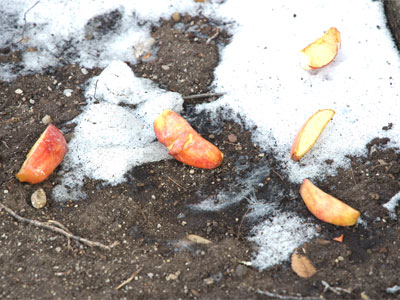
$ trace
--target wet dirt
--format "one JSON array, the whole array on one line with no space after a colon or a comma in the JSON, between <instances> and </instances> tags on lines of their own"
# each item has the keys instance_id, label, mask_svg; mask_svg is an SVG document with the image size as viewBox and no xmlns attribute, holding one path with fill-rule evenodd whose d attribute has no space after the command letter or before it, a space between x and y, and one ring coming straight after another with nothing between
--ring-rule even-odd
<instances>
[{"instance_id":1,"label":"wet dirt","mask_svg":"<svg viewBox=\"0 0 400 300\"><path fill-rule=\"evenodd\" d=\"M230 187L241 173L266 163L272 170L265 174L264 186L254 191L255 196L262 198L268 192L268 184L277 184L284 190L299 189L285 178L278 162L274 160L272 150L263 154L251 140L251 132L241 124L219 119L219 126L211 126L207 114L194 115L190 107L201 101L214 101L214 97L186 101L184 114L198 132L220 148L225 157L222 167L212 170L195 169L172 160L148 164L129 170L125 183L113 186L89 179L85 180L84 189L88 196L84 201L60 203L50 197L52 187L59 182L58 169L44 182L33 186L20 183L14 178L28 151L45 128L41 118L48 114L55 125L63 130L68 142L74 134L74 126L66 123L79 115L86 103L82 92L88 79L100 73L100 69L83 71L80 66L67 64L62 67L47 70L41 74L19 76L14 82L0 82L0 190L2 203L23 217L40 221L57 220L73 234L108 245L118 241L117 246L107 250L88 246L48 230L15 220L4 210L0 210L0 298L5 299L271 299L299 299L309 297L331 299L396 299L400 294L386 292L387 288L399 285L400 259L398 244L400 240L399 222L390 218L388 211L381 206L400 190L400 157L398 149L385 148L388 140L377 137L367 145L369 157L352 157L351 169L339 170L337 175L315 183L324 190L359 210L369 226L337 227L313 219L320 236L299 247L317 268L317 273L309 279L301 278L294 273L288 261L261 272L240 262L250 260L257 248L246 239L251 225L246 217L247 200L218 212L198 212L188 208L202 200L199 195L215 195L218 190ZM202 17L193 17L186 15L177 20L164 20L161 26L154 28L152 34L159 49L156 58L131 66L136 75L152 79L162 87L186 95L209 92L214 69L218 62L218 49L229 43L229 35L222 30L215 36L218 25ZM286 198L282 200L281 209L286 205L304 218L311 218L301 198ZM49 197L46 207L39 210L30 206L30 195L41 186ZM0 62L17 62L19 55L11 48L0 53ZM187 241L187 234L194 234L210 240L210 245ZM118 289L116 288L133 274L135 278ZM344 238L342 244L332 239L342 234ZM72 89L71 96L65 96L64 89ZM397 130L389 124L386 130ZM238 160L244 167L238 169Z\"/></svg>"}]
</instances>

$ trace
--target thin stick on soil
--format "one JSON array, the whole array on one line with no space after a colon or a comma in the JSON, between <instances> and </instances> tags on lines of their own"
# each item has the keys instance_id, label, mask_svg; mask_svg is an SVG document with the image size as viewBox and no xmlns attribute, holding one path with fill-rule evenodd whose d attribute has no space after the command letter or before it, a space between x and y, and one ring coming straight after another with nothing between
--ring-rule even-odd
<instances>
[{"instance_id":1,"label":"thin stick on soil","mask_svg":"<svg viewBox=\"0 0 400 300\"><path fill-rule=\"evenodd\" d=\"M392 164L392 162L388 163L384 162L386 163L381 163L372 167L371 170L375 170L377 167L388 166L390 167L385 171L387 171L391 168Z\"/></svg>"},{"instance_id":2,"label":"thin stick on soil","mask_svg":"<svg viewBox=\"0 0 400 300\"><path fill-rule=\"evenodd\" d=\"M258 294L265 295L272 298L286 300L321 300L321 298L317 297L310 297L294 296L290 296L282 295L274 293L268 291L264 291L259 289L257 291Z\"/></svg>"},{"instance_id":3,"label":"thin stick on soil","mask_svg":"<svg viewBox=\"0 0 400 300\"><path fill-rule=\"evenodd\" d=\"M166 177L176 185L181 188L185 190L187 190L187 188L186 188L180 184L178 183L169 176L167 174Z\"/></svg>"},{"instance_id":4,"label":"thin stick on soil","mask_svg":"<svg viewBox=\"0 0 400 300\"><path fill-rule=\"evenodd\" d=\"M181 97L185 100L189 100L202 98L219 97L225 94L223 93L204 93L200 94L185 96Z\"/></svg>"},{"instance_id":5,"label":"thin stick on soil","mask_svg":"<svg viewBox=\"0 0 400 300\"><path fill-rule=\"evenodd\" d=\"M55 224L57 226L69 233L71 233L64 225L59 222L55 220L48 220L47 223Z\"/></svg>"},{"instance_id":6,"label":"thin stick on soil","mask_svg":"<svg viewBox=\"0 0 400 300\"><path fill-rule=\"evenodd\" d=\"M143 269L143 267L140 267L139 269L132 274L129 278L124 281L119 285L115 288L115 290L119 290L119 289L132 281Z\"/></svg>"},{"instance_id":7,"label":"thin stick on soil","mask_svg":"<svg viewBox=\"0 0 400 300\"><path fill-rule=\"evenodd\" d=\"M354 173L353 169L351 166L351 171L353 179L355 185L357 185L357 184Z\"/></svg>"},{"instance_id":8,"label":"thin stick on soil","mask_svg":"<svg viewBox=\"0 0 400 300\"><path fill-rule=\"evenodd\" d=\"M329 290L333 292L337 295L341 295L342 292L349 294L353 293L352 292L346 289L338 287L333 287L331 286L326 282L322 280L321 282L324 287L324 291L322 292L327 292L325 291Z\"/></svg>"},{"instance_id":9,"label":"thin stick on soil","mask_svg":"<svg viewBox=\"0 0 400 300\"><path fill-rule=\"evenodd\" d=\"M96 98L97 87L98 81L98 80L96 80L94 92L93 98L97 101L99 100Z\"/></svg>"},{"instance_id":10,"label":"thin stick on soil","mask_svg":"<svg viewBox=\"0 0 400 300\"><path fill-rule=\"evenodd\" d=\"M58 224L56 226L43 222L26 218L19 215L9 208L0 202L0 209L4 209L6 211L14 218L18 221L30 224L37 227L46 229L63 235L69 239L73 239L78 241L90 247L98 247L105 250L109 250L119 244L117 241L116 241L110 245L105 245L99 242L95 242L72 234L68 230L64 230L65 226L60 223L56 221L51 220L50 223Z\"/></svg>"},{"instance_id":11,"label":"thin stick on soil","mask_svg":"<svg viewBox=\"0 0 400 300\"><path fill-rule=\"evenodd\" d=\"M218 36L220 32L220 28L219 27L216 29L216 33L214 35L207 39L206 44L207 45L213 40L218 37Z\"/></svg>"},{"instance_id":12,"label":"thin stick on soil","mask_svg":"<svg viewBox=\"0 0 400 300\"><path fill-rule=\"evenodd\" d=\"M249 211L250 207L248 207L243 216L239 225L236 239L238 240L240 237L241 228L243 223L244 219Z\"/></svg>"},{"instance_id":13,"label":"thin stick on soil","mask_svg":"<svg viewBox=\"0 0 400 300\"><path fill-rule=\"evenodd\" d=\"M271 171L278 176L282 182L284 181L283 178L277 171L273 170Z\"/></svg>"},{"instance_id":14,"label":"thin stick on soil","mask_svg":"<svg viewBox=\"0 0 400 300\"><path fill-rule=\"evenodd\" d=\"M24 23L23 30L21 34L21 39L15 43L17 44L23 41L24 39L24 35L26 30L26 26L27 22L26 21L26 17L29 11L33 9L40 1L41 0L39 0L31 6L24 14L24 19L23 17Z\"/></svg>"}]
</instances>

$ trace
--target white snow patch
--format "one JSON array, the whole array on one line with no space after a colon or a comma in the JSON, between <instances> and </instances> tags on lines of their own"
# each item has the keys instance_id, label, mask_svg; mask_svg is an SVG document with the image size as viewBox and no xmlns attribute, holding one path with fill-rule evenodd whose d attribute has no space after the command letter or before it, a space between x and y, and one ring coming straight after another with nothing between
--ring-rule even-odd
<instances>
[{"instance_id":1,"label":"white snow patch","mask_svg":"<svg viewBox=\"0 0 400 300\"><path fill-rule=\"evenodd\" d=\"M389 201L384 204L383 203L383 207L387 209L389 212L391 218L395 220L397 220L396 209L397 205L398 206L400 199L400 192L399 192L393 196Z\"/></svg>"},{"instance_id":2,"label":"white snow patch","mask_svg":"<svg viewBox=\"0 0 400 300\"><path fill-rule=\"evenodd\" d=\"M320 178L328 174L334 174L338 167L349 167L349 160L346 155L365 155L367 150L365 146L372 138L387 136L398 144L400 140L400 130L383 131L382 127L391 122L398 127L400 123L400 114L393 113L397 110L399 95L399 76L400 64L399 55L386 26L382 2L358 0L352 1L281 1L275 2L253 1L251 10L246 2L231 0L222 5L219 12L227 18L234 19L238 24L234 27L232 42L223 49L220 64L216 67L214 84L216 92L227 93L217 101L199 106L198 110L206 110L219 113L218 107L224 106L229 113L227 117L241 116L249 128L257 126L253 133L254 140L265 150L272 148L276 151L277 157L286 167L286 172L292 182L301 183L304 178ZM334 62L322 69L312 72L303 70L298 64L298 52L321 35L333 25L341 32L342 45ZM336 111L334 118L328 125L311 151L303 157L301 164L291 161L289 155L291 144L298 130L309 117L318 110L330 107ZM324 162L327 160L334 160L331 165Z\"/></svg>"},{"instance_id":3,"label":"white snow patch","mask_svg":"<svg viewBox=\"0 0 400 300\"><path fill-rule=\"evenodd\" d=\"M230 206L237 204L251 194L255 185L259 184L269 173L270 169L266 166L262 166L248 172L246 177L238 176L234 179L234 183L224 190L218 191L216 195L207 197L202 201L198 204L192 205L189 207L194 210L213 211L219 211L224 209ZM204 198L201 191L198 193L200 198Z\"/></svg>"},{"instance_id":4,"label":"white snow patch","mask_svg":"<svg viewBox=\"0 0 400 300\"><path fill-rule=\"evenodd\" d=\"M80 64L84 68L105 67L116 59L135 63L137 53L151 44L150 27L158 22L160 17L168 18L175 12L205 15L212 18L231 22L232 42L223 49L213 84L215 91L226 93L218 101L199 106L197 110L205 110L218 115L223 107L227 118L239 116L250 130L254 125L253 138L263 150L273 149L277 159L284 165L286 174L292 182L299 183L306 177L311 179L335 173L337 168L350 166L346 155L366 155L366 143L376 137L390 137L393 148L400 145L400 114L394 112L398 111L400 61L398 52L386 25L381 1L352 0L320 1L270 1L256 0L249 2L238 0L201 4L186 0L116 1L82 0L42 0L33 7L37 0L2 0L0 7L2 30L0 37L0 49L19 41L17 46L22 54L19 74L40 71L49 66L59 66L61 61ZM166 158L166 150L156 142L151 126L155 116L165 107L180 112L182 100L177 94L162 91L146 80L138 79L120 62L115 62L97 78L93 78L86 92L88 105L84 112L74 120L77 124L63 167L62 184L54 188L55 198L61 200L84 198L81 188L85 176L114 184L122 182L126 171L135 165ZM260 247L253 261L261 270L287 259L293 249L314 236L314 229L293 213L277 211L276 206L283 197L277 190L275 203L250 202L250 215L256 224L249 239ZM333 26L341 32L342 46L334 62L321 70L309 72L300 68L298 52ZM311 151L302 159L301 164L292 162L289 158L290 146L297 131L308 117L321 108L332 108L337 112ZM196 208L207 210L220 210L245 198L260 179L249 170L247 176L250 180L235 191L216 191L216 197L207 199ZM0 66L0 78L7 81L16 78L9 63ZM108 32L101 31L95 22L103 22L96 15L102 15L103 21L112 23ZM399 201L393 199L386 204L389 210L394 210ZM393 123L393 130L381 130L389 123ZM98 104L93 97L97 79L96 97ZM24 13L27 21L24 33ZM334 160L332 164L325 163L327 159ZM25 51L29 47L37 51Z\"/></svg>"},{"instance_id":5,"label":"white snow patch","mask_svg":"<svg viewBox=\"0 0 400 300\"><path fill-rule=\"evenodd\" d=\"M288 212L277 212L275 209L275 215L253 227L250 233L249 241L254 242L259 248L256 255L252 258L252 265L261 270L282 262L288 259L293 250L312 238L317 235L315 228L310 224L306 224L303 219L292 213Z\"/></svg>"},{"instance_id":6,"label":"white snow patch","mask_svg":"<svg viewBox=\"0 0 400 300\"><path fill-rule=\"evenodd\" d=\"M150 80L137 78L126 64L120 61L114 61L98 77L93 79L86 92L86 97L89 103L84 112L72 121L77 124L74 131L74 136L69 143L69 149L63 164L61 184L53 189L53 196L59 201L75 200L84 197L84 193L80 190L85 176L93 179L102 180L113 185L123 182L125 173L133 167L145 163L168 158L167 149L156 140L153 128L153 120L165 109L170 109L178 112L182 110L183 100L179 94L165 91L158 88ZM119 106L123 104L135 105L134 109L127 106ZM96 97L93 96L96 88Z\"/></svg>"},{"instance_id":7,"label":"white snow patch","mask_svg":"<svg viewBox=\"0 0 400 300\"><path fill-rule=\"evenodd\" d=\"M121 60L135 63L137 58L135 49L143 47L150 39L150 27L162 18L168 19L174 12L197 14L201 11L210 11L218 4L206 6L193 1L179 0L126 1L122 0L105 1L99 0L81 0L77 1L63 0L2 0L0 7L2 30L0 37L0 49L14 44L18 46L22 54L22 69L18 74L25 74L29 72L38 72L49 66L60 66L59 56L63 62L79 64L85 68L105 67L114 60ZM12 80L17 76L11 72L11 65L0 65L0 80ZM25 51L28 47L37 51Z\"/></svg>"}]
</instances>

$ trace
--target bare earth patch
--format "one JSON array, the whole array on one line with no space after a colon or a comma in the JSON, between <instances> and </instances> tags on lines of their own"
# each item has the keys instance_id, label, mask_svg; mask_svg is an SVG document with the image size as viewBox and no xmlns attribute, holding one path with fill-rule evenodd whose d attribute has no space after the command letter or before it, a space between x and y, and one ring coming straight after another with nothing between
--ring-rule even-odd
<instances>
[{"instance_id":1,"label":"bare earth patch","mask_svg":"<svg viewBox=\"0 0 400 300\"><path fill-rule=\"evenodd\" d=\"M200 101L213 101L214 97L185 101L185 114L199 133L219 147L225 157L222 167L211 171L191 168L173 160L158 162L134 168L127 174L127 182L113 187L86 178L84 186L88 199L78 202L59 203L51 197L45 208L38 210L29 205L30 195L41 186L49 196L54 185L58 184L57 170L44 182L35 186L19 183L15 176L28 151L45 127L40 121L46 114L52 117L54 125L66 131L67 142L72 136L74 126L65 124L80 113L85 104L82 89L87 79L101 72L97 68L83 73L78 65L66 65L57 69L50 69L43 73L19 77L12 83L0 82L0 179L2 203L23 217L40 221L56 220L74 234L107 245L117 241L118 245L109 250L88 246L53 232L17 221L4 210L0 210L0 298L5 299L180 299L265 299L269 298L298 299L305 297L332 299L396 299L400 293L387 293L386 288L399 285L400 261L398 246L400 239L399 222L391 219L382 204L399 191L400 169L400 156L397 149L382 148L388 141L378 137L368 144L369 157L353 157L351 169L338 171L338 175L316 184L322 189L358 209L368 225L343 228L317 222L320 236L302 246L301 250L318 270L311 278L301 278L294 273L288 261L261 272L240 262L249 261L257 248L246 240L249 230L246 200L217 213L202 213L191 210L188 205L199 203L198 189L207 195L215 195L216 191L228 187L241 172L237 167L239 162L248 170L266 163L274 168L265 177L263 186L253 192L258 199L268 197L268 184L276 184L285 190L296 188L281 175L281 168L273 158L273 153L262 153L251 141L251 133L239 124L225 121L219 128L211 127L206 115L194 115L191 107ZM178 27L174 20L167 20L152 33L159 51L155 60L144 61L132 67L136 75L152 79L165 89L178 92L185 96L208 92L218 60L217 46L229 42L229 36L224 31L215 37L216 25L201 17L182 16ZM288 198L282 203L305 218L311 216L300 198ZM0 61L17 61L19 56L10 49L2 49ZM195 234L213 242L209 244L191 242L186 239L187 234ZM332 240L341 234L345 236L342 243ZM64 95L66 89L72 89L70 97ZM189 30L194 24L199 31ZM395 130L388 123L387 130Z\"/></svg>"}]
</instances>

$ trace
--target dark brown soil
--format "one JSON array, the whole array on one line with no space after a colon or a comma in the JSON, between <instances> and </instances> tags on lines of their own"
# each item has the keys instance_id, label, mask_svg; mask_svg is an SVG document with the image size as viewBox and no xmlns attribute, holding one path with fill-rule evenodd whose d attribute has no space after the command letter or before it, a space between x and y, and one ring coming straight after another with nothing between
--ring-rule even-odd
<instances>
[{"instance_id":1,"label":"dark brown soil","mask_svg":"<svg viewBox=\"0 0 400 300\"><path fill-rule=\"evenodd\" d=\"M42 73L19 77L12 83L0 82L0 179L2 203L26 218L42 221L55 220L63 224L74 234L109 245L116 241L120 244L108 251L71 241L69 248L65 236L14 220L4 209L0 213L0 299L255 299L278 298L267 296L268 292L289 297L284 299L300 299L306 297L333 299L396 299L400 295L387 293L386 288L399 285L400 261L399 251L400 233L399 222L390 219L382 204L399 191L400 175L400 156L398 150L383 147L388 141L378 137L368 145L369 157L352 157L352 167L347 170L339 170L338 175L316 183L325 191L345 201L360 211L368 226L338 227L316 221L321 236L301 246L318 271L314 276L308 279L299 278L292 270L289 261L261 272L253 268L242 265L238 261L249 261L255 249L246 239L250 224L244 219L247 209L246 201L217 213L197 213L188 209L188 205L200 202L197 191L212 195L230 184L240 173L235 167L240 161L246 170L267 163L274 170L264 176L265 186L254 192L260 199L268 192L268 184L278 184L286 191L299 188L287 182L273 156L273 152L263 153L251 142L251 133L239 124L225 121L217 128L210 127L207 115L193 116L190 107L199 100L185 102L185 113L198 131L222 150L225 156L222 167L210 171L191 168L173 160L144 165L130 170L125 183L112 187L88 179L85 185L86 201L62 203L50 198L46 207L40 210L30 207L30 195L41 186L49 196L53 187L58 181L57 170L44 182L33 186L19 183L15 177L28 151L45 128L41 121L44 115L51 115L54 124L66 131L67 141L73 133L73 126L65 124L80 113L86 102L81 92L85 81L102 70L94 69L83 75L79 66L68 65ZM179 30L171 19L152 31L159 50L155 60L131 66L137 75L150 78L165 88L186 95L207 92L213 79L213 70L218 62L218 46L230 41L229 36L223 32L209 44L205 43L216 31L216 25L200 17L182 16ZM311 216L300 198L292 199L288 198L281 203L282 210L286 206L306 218ZM209 245L190 243L184 239L189 234L195 234L212 241ZM17 60L19 55L11 50L8 54L0 54L0 62ZM114 289L137 271L141 270L134 279L119 289ZM331 239L344 233L343 244ZM71 97L63 96L65 88L73 89ZM199 32L188 31L191 25L198 25ZM326 290L322 282L328 283L332 288ZM14 93L21 88L22 94Z\"/></svg>"}]
</instances>

